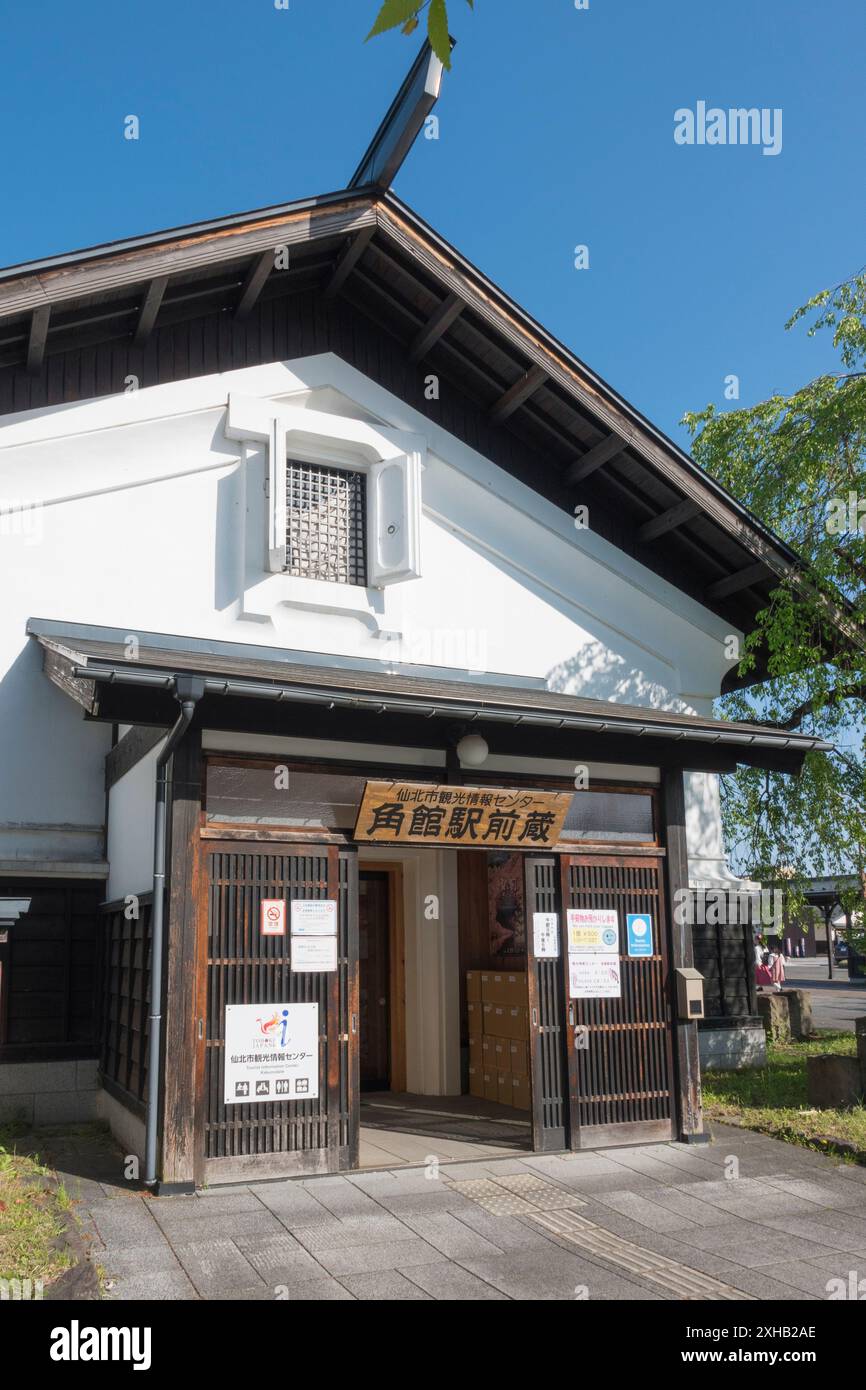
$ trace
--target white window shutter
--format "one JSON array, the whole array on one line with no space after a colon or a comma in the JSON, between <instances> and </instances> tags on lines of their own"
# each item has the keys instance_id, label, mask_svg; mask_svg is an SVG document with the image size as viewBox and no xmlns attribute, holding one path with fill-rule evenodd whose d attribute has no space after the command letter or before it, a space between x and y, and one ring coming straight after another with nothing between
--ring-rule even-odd
<instances>
[{"instance_id":1,"label":"white window shutter","mask_svg":"<svg viewBox=\"0 0 866 1390\"><path fill-rule=\"evenodd\" d=\"M286 434L284 425L278 418L270 421L270 430L268 442L268 567L271 572L281 572L286 568L287 554L286 538L287 534L286 479Z\"/></svg>"},{"instance_id":2,"label":"white window shutter","mask_svg":"<svg viewBox=\"0 0 866 1390\"><path fill-rule=\"evenodd\" d=\"M367 507L368 582L370 586L380 588L406 579L420 577L420 536L421 464L419 455L412 453L375 463L369 468Z\"/></svg>"}]
</instances>

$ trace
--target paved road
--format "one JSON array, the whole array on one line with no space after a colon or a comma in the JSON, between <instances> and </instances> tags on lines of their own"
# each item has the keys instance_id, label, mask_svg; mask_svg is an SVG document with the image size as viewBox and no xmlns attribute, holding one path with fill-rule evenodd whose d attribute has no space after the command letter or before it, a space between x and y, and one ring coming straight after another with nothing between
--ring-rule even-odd
<instances>
[{"instance_id":1,"label":"paved road","mask_svg":"<svg viewBox=\"0 0 866 1390\"><path fill-rule=\"evenodd\" d=\"M866 1170L730 1126L714 1125L714 1143L702 1146L656 1145L561 1156L534 1156L369 1172L217 1189L193 1196L150 1198L124 1188L118 1151L109 1153L106 1138L72 1137L56 1160L92 1241L93 1255L112 1281L111 1299L278 1300L603 1301L708 1299L825 1300L839 1279L847 1290L851 1270L866 1270Z\"/></svg>"},{"instance_id":2,"label":"paved road","mask_svg":"<svg viewBox=\"0 0 866 1390\"><path fill-rule=\"evenodd\" d=\"M827 959L792 959L786 963L786 984L791 987L809 989L812 995L813 1019L816 1027L854 1031L854 1019L866 1015L866 982L849 982L846 966L834 967L834 979L829 981Z\"/></svg>"}]
</instances>

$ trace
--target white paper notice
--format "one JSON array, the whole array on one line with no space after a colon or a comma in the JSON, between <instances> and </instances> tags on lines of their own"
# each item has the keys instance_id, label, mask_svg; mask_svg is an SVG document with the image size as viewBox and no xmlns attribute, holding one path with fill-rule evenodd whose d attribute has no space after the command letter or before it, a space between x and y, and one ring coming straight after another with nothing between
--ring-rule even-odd
<instances>
[{"instance_id":1,"label":"white paper notice","mask_svg":"<svg viewBox=\"0 0 866 1390\"><path fill-rule=\"evenodd\" d=\"M560 953L559 938L559 924L558 913L533 913L533 927L534 953L536 958L558 958Z\"/></svg>"},{"instance_id":2,"label":"white paper notice","mask_svg":"<svg viewBox=\"0 0 866 1390\"><path fill-rule=\"evenodd\" d=\"M301 936L293 935L291 941L291 969L293 973L313 973L323 971L336 971L338 962L336 936Z\"/></svg>"},{"instance_id":3,"label":"white paper notice","mask_svg":"<svg viewBox=\"0 0 866 1390\"><path fill-rule=\"evenodd\" d=\"M621 967L619 959L601 953L579 954L570 952L568 957L569 967L569 993L571 998L621 998Z\"/></svg>"},{"instance_id":4,"label":"white paper notice","mask_svg":"<svg viewBox=\"0 0 866 1390\"><path fill-rule=\"evenodd\" d=\"M318 936L337 935L337 901L328 899L292 900L291 907L291 936Z\"/></svg>"},{"instance_id":5,"label":"white paper notice","mask_svg":"<svg viewBox=\"0 0 866 1390\"><path fill-rule=\"evenodd\" d=\"M277 1100L306 1100L318 1097L319 1075L319 1006L315 1003L277 1003L252 1005L231 1005L225 1007L225 1043L224 1104L262 1103Z\"/></svg>"}]
</instances>

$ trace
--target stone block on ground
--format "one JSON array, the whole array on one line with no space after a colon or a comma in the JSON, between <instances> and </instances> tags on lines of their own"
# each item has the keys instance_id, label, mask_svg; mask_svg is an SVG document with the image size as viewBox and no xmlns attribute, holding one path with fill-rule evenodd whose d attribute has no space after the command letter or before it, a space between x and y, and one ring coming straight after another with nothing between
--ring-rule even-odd
<instances>
[{"instance_id":1,"label":"stone block on ground","mask_svg":"<svg viewBox=\"0 0 866 1390\"><path fill-rule=\"evenodd\" d=\"M833 1054L807 1058L807 1096L810 1107L831 1109L851 1107L862 1103L864 1098L858 1058Z\"/></svg>"},{"instance_id":2,"label":"stone block on ground","mask_svg":"<svg viewBox=\"0 0 866 1390\"><path fill-rule=\"evenodd\" d=\"M798 1040L808 1039L814 1033L811 992L807 990L791 988L782 991L782 995L788 1002L789 1011L790 1031L794 1038Z\"/></svg>"},{"instance_id":3,"label":"stone block on ground","mask_svg":"<svg viewBox=\"0 0 866 1390\"><path fill-rule=\"evenodd\" d=\"M762 1020L767 1038L771 1041L777 1042L790 1041L791 1031L789 1001L784 993L761 993L757 997L757 1011Z\"/></svg>"}]
</instances>

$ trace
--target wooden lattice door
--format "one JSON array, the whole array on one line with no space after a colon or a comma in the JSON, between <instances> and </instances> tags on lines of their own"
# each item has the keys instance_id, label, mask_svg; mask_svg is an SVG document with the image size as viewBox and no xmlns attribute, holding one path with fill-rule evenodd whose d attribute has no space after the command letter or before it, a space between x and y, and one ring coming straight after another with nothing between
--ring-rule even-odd
<instances>
[{"instance_id":1,"label":"wooden lattice door","mask_svg":"<svg viewBox=\"0 0 866 1390\"><path fill-rule=\"evenodd\" d=\"M357 1029L358 1024L357 925L358 879L355 853L335 847L235 842L204 842L200 931L200 997L206 1000L200 1040L197 1118L197 1181L211 1183L341 1170L357 1165L359 1139L358 1120ZM319 1033L318 1096L314 1099L272 1100L241 1104L224 1103L226 1005L272 1005L297 1003L317 1004ZM290 912L293 899L329 899L337 901L337 970L295 974L291 968ZM263 935L259 915L263 899L282 899L286 904L286 935Z\"/></svg>"},{"instance_id":2,"label":"wooden lattice door","mask_svg":"<svg viewBox=\"0 0 866 1390\"><path fill-rule=\"evenodd\" d=\"M571 1148L582 1148L670 1139L674 1131L674 1108L668 938L660 857L591 854L561 858L563 908L616 909L619 921L619 965L622 995L618 998L568 998L568 1025L566 1032L569 1080ZM628 955L628 914L652 921L652 953L642 956ZM569 993L567 967L564 986Z\"/></svg>"},{"instance_id":3,"label":"wooden lattice door","mask_svg":"<svg viewBox=\"0 0 866 1390\"><path fill-rule=\"evenodd\" d=\"M555 1152L568 1148L570 1125L565 1033L566 1009L564 994L562 948L556 957L536 956L533 922L535 914L560 914L560 885L557 859L553 856L545 857L527 856L525 862L527 918L527 966L531 1079L531 1114L533 1149L537 1152Z\"/></svg>"}]
</instances>

